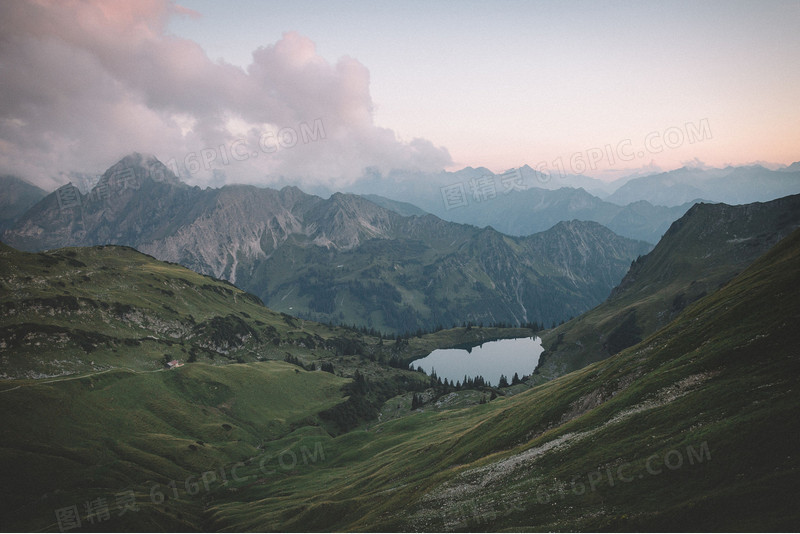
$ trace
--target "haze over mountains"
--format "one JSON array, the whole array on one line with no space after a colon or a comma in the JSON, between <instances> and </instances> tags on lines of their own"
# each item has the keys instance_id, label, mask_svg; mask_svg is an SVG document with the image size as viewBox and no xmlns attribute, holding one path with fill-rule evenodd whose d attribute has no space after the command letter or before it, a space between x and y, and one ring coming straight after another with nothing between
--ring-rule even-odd
<instances>
[{"instance_id":1,"label":"haze over mountains","mask_svg":"<svg viewBox=\"0 0 800 534\"><path fill-rule=\"evenodd\" d=\"M685 167L672 171L629 180L606 198L607 201L622 205L639 200L645 200L657 205L676 206L700 198L712 201L733 204L741 204L759 201L766 201L797 193L799 176L796 163L791 166L777 170L771 170L758 165L737 167L729 167L722 169L702 169Z\"/></svg>"},{"instance_id":2,"label":"haze over mountains","mask_svg":"<svg viewBox=\"0 0 800 534\"><path fill-rule=\"evenodd\" d=\"M277 190L242 185L203 190L184 185L155 158L135 154L110 167L88 196L68 185L49 195L26 213L2 240L25 251L112 243L132 246L159 259L180 263L200 272L223 278L255 294L274 309L317 320L356 325L399 333L466 323L550 324L568 319L601 302L624 274L632 260L651 249L648 244L618 236L597 223L576 221L557 224L545 232L521 238L506 236L492 229L446 222L432 215L406 217L355 195L337 193L326 199L306 194L293 186Z\"/></svg>"},{"instance_id":3,"label":"haze over mountains","mask_svg":"<svg viewBox=\"0 0 800 534\"><path fill-rule=\"evenodd\" d=\"M656 244L671 223L687 211L690 206L699 201L739 204L771 200L800 192L800 161L788 166L772 170L759 165L720 168L687 166L671 171L640 176L632 175L609 183L584 175L540 172L527 165L497 175L485 168L468 167L456 172L425 173L406 171L393 171L385 175L376 170L370 171L342 191L358 194L381 206L406 216L430 213L448 221L475 225L480 227L491 226L496 230L509 235L522 236L546 230L559 222L574 219L599 222L619 235ZM6 227L33 204L14 201L15 211L5 210ZM337 191L321 186L311 187L306 192L328 198ZM2 177L3 183L18 183L42 191L14 177ZM84 194L90 193L84 186L97 180L79 179L76 183ZM8 204L15 197L10 190L2 199ZM290 180L278 180L287 185Z\"/></svg>"},{"instance_id":4,"label":"haze over mountains","mask_svg":"<svg viewBox=\"0 0 800 534\"><path fill-rule=\"evenodd\" d=\"M498 175L484 168L466 168L453 173L444 172L436 174L396 172L384 176L377 172L366 176L347 190L361 194L376 194L415 205L446 220L483 226L490 225L499 231L513 235L524 235L544 230L562 220L578 219L599 222L622 236L643 240L655 244L673 221L685 213L692 204L698 201L721 202L735 204L772 200L787 195L800 193L800 172L795 165L774 171L758 166L709 169L685 167L669 172L618 180L610 183L582 175L541 173L526 165Z\"/></svg>"}]
</instances>

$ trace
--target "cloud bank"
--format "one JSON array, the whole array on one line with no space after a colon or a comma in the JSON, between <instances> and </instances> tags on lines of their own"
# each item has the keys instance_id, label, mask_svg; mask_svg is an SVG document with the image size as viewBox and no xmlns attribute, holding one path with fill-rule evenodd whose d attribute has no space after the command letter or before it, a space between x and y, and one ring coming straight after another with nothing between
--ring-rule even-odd
<instances>
[{"instance_id":1,"label":"cloud bank","mask_svg":"<svg viewBox=\"0 0 800 534\"><path fill-rule=\"evenodd\" d=\"M385 172L394 169L437 171L452 163L448 150L423 139L401 142L392 130L374 125L367 67L347 56L332 64L317 54L313 41L294 32L285 33L280 41L256 49L246 70L222 61L212 62L198 44L166 33L169 17L200 15L163 0L132 2L68 1L0 2L0 173L16 174L50 190L68 180L66 172L98 173L132 151L153 153L192 183L200 185L224 182L270 183L280 181L337 186L352 182L368 167Z\"/></svg>"}]
</instances>

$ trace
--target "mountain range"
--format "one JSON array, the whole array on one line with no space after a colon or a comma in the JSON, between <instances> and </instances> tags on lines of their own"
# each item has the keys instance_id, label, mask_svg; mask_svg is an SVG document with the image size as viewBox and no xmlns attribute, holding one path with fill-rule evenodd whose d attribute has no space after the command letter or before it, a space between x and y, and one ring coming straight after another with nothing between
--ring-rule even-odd
<instances>
[{"instance_id":1,"label":"mountain range","mask_svg":"<svg viewBox=\"0 0 800 534\"><path fill-rule=\"evenodd\" d=\"M794 230L723 284L686 306L646 339L605 359L532 388L524 384L497 390L498 398L484 403L486 391L443 391L430 376L385 365L403 344L277 314L228 284L122 247L83 247L28 254L1 246L2 326L27 329L2 340L3 369L16 371L0 385L2 476L0 508L8 530L203 531L323 530L442 531L511 530L634 531L791 530L800 519L797 509L800 435L797 423L800 330L800 230ZM722 244L747 238L750 225L779 223L796 198L782 205L741 207L697 206L667 233L672 246L655 250L632 269L638 280L669 280L689 291L695 267L684 259L704 247L708 263L743 251ZM438 336L467 336L480 329L462 329L425 336L431 342ZM241 363L224 356L229 349L244 349ZM174 357L186 365L167 370L161 361ZM191 347L203 347L191 363ZM26 368L49 375L36 378Z\"/></svg>"},{"instance_id":2,"label":"mountain range","mask_svg":"<svg viewBox=\"0 0 800 534\"><path fill-rule=\"evenodd\" d=\"M109 168L86 196L73 186L65 185L29 209L3 237L3 241L22 250L34 251L69 246L115 244L131 246L159 259L179 263L196 271L227 280L256 295L275 310L319 321L350 324L398 333L465 323L550 324L572 318L602 301L623 276L632 260L650 250L650 244L621 237L595 222L560 222L546 231L523 237L511 237L495 230L444 221L430 214L405 216L356 195L337 193L326 199L306 194L294 186L277 190L241 185L202 189L183 184L156 158L133 154Z\"/></svg>"},{"instance_id":3,"label":"mountain range","mask_svg":"<svg viewBox=\"0 0 800 534\"><path fill-rule=\"evenodd\" d=\"M654 205L645 200L634 201L624 206L614 204L587 193L584 189L564 188L549 190L533 187L527 189L499 196L459 208L437 213L442 218L455 222L476 225L482 227L491 226L499 231L513 235L525 235L542 231L562 220L577 220L597 222L607 227L619 235L656 244L670 224L685 213L698 199L673 207Z\"/></svg>"},{"instance_id":4,"label":"mountain range","mask_svg":"<svg viewBox=\"0 0 800 534\"><path fill-rule=\"evenodd\" d=\"M800 195L741 205L697 202L669 226L655 247L619 236L597 222L562 220L544 232L521 236L446 221L398 201L338 193L324 199L290 187L276 190L237 185L205 190L183 184L155 159L133 154L108 170L88 194L67 185L28 208L2 236L30 253L0 243L0 457L0 508L4 529L30 531L352 531L565 531L791 530L798 522L798 377L800 373ZM504 387L450 385L406 366L434 349L534 334L530 328L487 327L472 322L537 323L543 310L555 317L590 307L599 305L542 334L544 350L535 373ZM471 324L425 334L384 336L365 327L395 320L391 310L400 310L397 333L414 325L463 320ZM346 322L367 311L362 331L316 323L314 316Z\"/></svg>"},{"instance_id":5,"label":"mountain range","mask_svg":"<svg viewBox=\"0 0 800 534\"><path fill-rule=\"evenodd\" d=\"M360 195L377 204L405 216L434 214L445 220L484 227L488 225L505 234L521 236L546 230L561 221L574 219L599 222L619 235L655 244L673 221L685 213L691 205L700 201L739 204L771 200L800 192L800 161L773 171L757 164L737 167L715 168L687 166L669 172L634 174L609 182L584 175L538 171L526 165L498 174L483 167L467 167L455 172L426 173L407 171L393 171L385 175L370 169L360 179L341 190ZM20 201L10 187L39 190L33 198L37 200L47 194L17 177L0 177L0 187L4 187L4 227L9 228L33 203ZM67 172L66 177L74 177L84 195L90 192L85 189L96 181L87 176ZM327 199L336 191L316 185L309 190ZM2 186L3 181L16 184Z\"/></svg>"},{"instance_id":6,"label":"mountain range","mask_svg":"<svg viewBox=\"0 0 800 534\"><path fill-rule=\"evenodd\" d=\"M672 171L629 180L605 199L610 202L622 205L641 200L645 200L653 204L667 206L677 206L699 198L711 201L733 204L743 204L759 201L763 202L790 195L800 193L800 174L796 163L789 167L777 170L770 170L759 165L735 167L727 167L723 169L702 169L685 167Z\"/></svg>"},{"instance_id":7,"label":"mountain range","mask_svg":"<svg viewBox=\"0 0 800 534\"><path fill-rule=\"evenodd\" d=\"M369 173L346 189L352 193L377 195L409 203L449 221L492 227L509 235L524 235L544 230L559 221L574 219L599 222L622 236L655 244L674 221L699 201L738 204L771 200L800 192L800 172L795 165L773 171L757 165L719 169L684 167L670 172L625 178L609 183L582 175L541 173L526 165L498 175L485 168L468 167L459 171L430 174L397 171L384 176L377 172Z\"/></svg>"}]
</instances>

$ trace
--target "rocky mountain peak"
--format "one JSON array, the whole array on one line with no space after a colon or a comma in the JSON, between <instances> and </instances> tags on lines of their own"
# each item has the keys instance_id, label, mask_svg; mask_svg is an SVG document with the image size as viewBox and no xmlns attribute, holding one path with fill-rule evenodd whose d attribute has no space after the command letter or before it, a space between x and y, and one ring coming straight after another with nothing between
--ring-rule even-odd
<instances>
[{"instance_id":1,"label":"rocky mountain peak","mask_svg":"<svg viewBox=\"0 0 800 534\"><path fill-rule=\"evenodd\" d=\"M164 183L175 186L186 186L175 174L152 154L144 154L135 152L126 156L107 170L95 186L95 188L106 188L110 187L114 189L137 188L148 178L156 182Z\"/></svg>"}]
</instances>

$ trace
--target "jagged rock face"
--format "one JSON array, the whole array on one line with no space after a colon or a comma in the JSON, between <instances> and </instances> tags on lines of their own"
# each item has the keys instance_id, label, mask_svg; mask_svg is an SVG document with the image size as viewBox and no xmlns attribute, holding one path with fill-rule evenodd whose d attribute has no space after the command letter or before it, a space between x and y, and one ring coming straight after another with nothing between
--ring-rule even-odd
<instances>
[{"instance_id":1,"label":"jagged rock face","mask_svg":"<svg viewBox=\"0 0 800 534\"><path fill-rule=\"evenodd\" d=\"M180 211L180 221L172 231L141 240L137 245L140 250L160 259L165 259L183 264L195 270L236 283L239 262L252 262L265 259L291 235L304 232L304 226L301 220L304 205L299 203L286 205L281 197L283 192L246 186L230 186L217 190L202 191L195 207Z\"/></svg>"},{"instance_id":2,"label":"jagged rock face","mask_svg":"<svg viewBox=\"0 0 800 534\"><path fill-rule=\"evenodd\" d=\"M152 155L145 155L138 153L134 153L125 157L106 171L100 179L95 187L106 185L115 189L128 187L135 188L140 186L148 178L154 181L175 186L185 186L165 165Z\"/></svg>"},{"instance_id":3,"label":"jagged rock face","mask_svg":"<svg viewBox=\"0 0 800 534\"><path fill-rule=\"evenodd\" d=\"M176 262L203 273L228 280L261 297L266 304L278 310L318 320L362 325L399 332L468 321L520 323L534 321L547 324L573 316L602 301L622 277L633 259L649 250L649 245L620 237L598 223L562 222L550 230L527 237L509 237L493 230L446 222L432 215L405 217L356 195L336 193L326 200L290 187L278 190L239 185L203 190L185 185L155 158L132 154L110 168L87 196L68 185L44 198L3 235L3 241L23 250L102 244L130 245L161 260Z\"/></svg>"}]
</instances>

